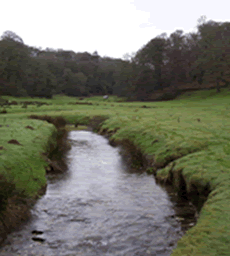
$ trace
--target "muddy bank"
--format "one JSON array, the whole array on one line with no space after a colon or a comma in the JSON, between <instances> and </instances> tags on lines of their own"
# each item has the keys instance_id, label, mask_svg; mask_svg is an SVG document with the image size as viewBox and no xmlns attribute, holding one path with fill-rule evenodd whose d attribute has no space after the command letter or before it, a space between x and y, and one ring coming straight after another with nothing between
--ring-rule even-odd
<instances>
[{"instance_id":1,"label":"muddy bank","mask_svg":"<svg viewBox=\"0 0 230 256\"><path fill-rule=\"evenodd\" d=\"M155 176L157 184L168 185L174 186L173 187L179 196L187 200L191 201L196 208L197 210L197 215L201 210L211 191L209 183L205 186L200 185L196 183L197 184L189 184L190 189L188 189L188 185L185 178L183 174L183 170L182 169L178 169L176 168L176 164L174 162L170 164L170 169L167 176L165 177L160 176L156 171Z\"/></svg>"},{"instance_id":2,"label":"muddy bank","mask_svg":"<svg viewBox=\"0 0 230 256\"><path fill-rule=\"evenodd\" d=\"M6 239L7 235L13 231L14 229L18 227L25 221L30 217L30 211L31 207L35 204L37 200L41 195L45 194L46 189L46 185L38 191L36 198L27 198L22 195L24 194L18 194L14 192L11 194L14 194L5 199L4 205L1 201L0 222L0 245ZM7 184L8 184L7 181L1 180Z\"/></svg>"}]
</instances>

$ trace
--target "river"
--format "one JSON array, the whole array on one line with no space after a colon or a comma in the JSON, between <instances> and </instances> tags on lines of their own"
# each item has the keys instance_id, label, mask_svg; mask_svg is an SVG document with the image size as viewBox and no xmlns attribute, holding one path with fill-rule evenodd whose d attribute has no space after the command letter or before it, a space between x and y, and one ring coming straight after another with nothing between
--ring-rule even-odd
<instances>
[{"instance_id":1,"label":"river","mask_svg":"<svg viewBox=\"0 0 230 256\"><path fill-rule=\"evenodd\" d=\"M78 255L91 256L121 256L170 255L178 240L184 233L182 218L178 214L178 209L182 209L178 202L172 199L166 191L155 183L154 177L143 173L130 172L119 152L119 147L112 147L106 138L89 131L71 131L68 138L72 146L66 156L68 167L67 173L48 176L48 184L46 193L35 205L31 211L33 217L9 236L0 249L0 256L18 255L23 256L74 256ZM186 202L186 210L190 209ZM189 225L193 225L192 218Z\"/></svg>"}]
</instances>

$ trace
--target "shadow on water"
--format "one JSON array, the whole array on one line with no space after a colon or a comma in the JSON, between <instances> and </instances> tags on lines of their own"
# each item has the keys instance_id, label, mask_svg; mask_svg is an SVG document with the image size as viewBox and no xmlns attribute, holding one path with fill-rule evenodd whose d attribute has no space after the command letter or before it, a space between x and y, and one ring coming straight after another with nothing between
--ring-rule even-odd
<instances>
[{"instance_id":1,"label":"shadow on water","mask_svg":"<svg viewBox=\"0 0 230 256\"><path fill-rule=\"evenodd\" d=\"M89 256L104 255L108 256L169 255L186 229L194 223L194 219L186 217L192 211L188 202L183 202L175 196L173 191L167 193L165 189L157 185L153 177L143 172L128 168L120 154L120 148L110 146L108 140L101 136L88 131L71 131L68 138L72 146L66 157L68 168L66 174L49 175L48 185L46 194L39 200L32 210L32 218L19 230L10 235L0 250L0 255L51 255L80 255Z\"/></svg>"}]
</instances>

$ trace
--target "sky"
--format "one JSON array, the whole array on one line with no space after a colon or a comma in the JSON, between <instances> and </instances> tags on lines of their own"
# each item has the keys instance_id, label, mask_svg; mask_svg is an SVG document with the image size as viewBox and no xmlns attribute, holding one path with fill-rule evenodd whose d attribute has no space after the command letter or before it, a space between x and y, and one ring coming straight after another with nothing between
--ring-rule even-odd
<instances>
[{"instance_id":1,"label":"sky","mask_svg":"<svg viewBox=\"0 0 230 256\"><path fill-rule=\"evenodd\" d=\"M191 1L179 0L60 0L0 0L1 4L0 19L0 37L6 29L14 32L23 39L24 43L30 46L40 47L43 49L48 48L68 50L72 50L76 52L87 52L92 53L96 50L101 57L123 58L126 53L131 54L136 52L153 38L163 33L167 33L167 37L177 29L183 30L185 33L196 31L197 21L203 15L207 16L207 20L211 20L223 22L230 21L230 15L229 11L230 3L226 0L211 1L209 0L195 0Z\"/></svg>"}]
</instances>

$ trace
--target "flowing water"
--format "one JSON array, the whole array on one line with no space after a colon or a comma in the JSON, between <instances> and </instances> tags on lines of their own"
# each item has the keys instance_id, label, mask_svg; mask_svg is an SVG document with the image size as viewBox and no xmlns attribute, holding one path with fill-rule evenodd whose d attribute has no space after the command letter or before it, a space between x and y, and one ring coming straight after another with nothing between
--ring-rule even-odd
<instances>
[{"instance_id":1,"label":"flowing water","mask_svg":"<svg viewBox=\"0 0 230 256\"><path fill-rule=\"evenodd\" d=\"M146 174L130 172L119 153L119 147L113 147L109 145L108 140L101 136L88 131L71 131L68 138L72 146L66 157L68 164L68 170L65 174L50 176L46 193L36 204L32 210L32 218L18 230L10 234L0 250L0 256L16 255L27 256L55 256L70 256L74 255L95 256L105 255L110 256L122 256L169 255L176 246L178 240L184 232L181 222L182 218L178 217L177 211L184 208L178 207L178 202L170 200L170 196L159 186L155 182L154 178ZM186 203L186 212L193 212Z\"/></svg>"}]
</instances>

